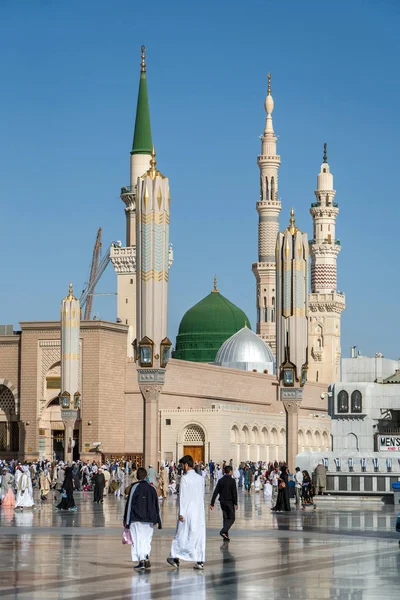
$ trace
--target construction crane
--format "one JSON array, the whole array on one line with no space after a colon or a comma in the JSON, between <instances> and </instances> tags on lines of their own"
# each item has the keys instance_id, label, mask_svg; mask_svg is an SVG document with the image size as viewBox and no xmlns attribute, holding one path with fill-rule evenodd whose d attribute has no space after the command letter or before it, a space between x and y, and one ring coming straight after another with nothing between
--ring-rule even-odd
<instances>
[{"instance_id":1,"label":"construction crane","mask_svg":"<svg viewBox=\"0 0 400 600\"><path fill-rule=\"evenodd\" d=\"M110 260L110 252L112 247L121 247L122 245L121 241L112 242L100 262L100 255L102 244L101 240L102 232L102 228L99 228L97 233L96 240L93 252L89 281L82 293L79 300L81 308L85 308L84 317L85 321L91 319L94 291L97 284L107 267Z\"/></svg>"},{"instance_id":2,"label":"construction crane","mask_svg":"<svg viewBox=\"0 0 400 600\"><path fill-rule=\"evenodd\" d=\"M102 234L102 228L99 228L97 234L93 254L90 272L88 287L89 289L94 288L93 284L99 267L100 255L102 244L101 240ZM90 320L91 318L93 302L93 294L89 294L87 298L84 315L84 320ZM82 307L82 300L81 305Z\"/></svg>"}]
</instances>

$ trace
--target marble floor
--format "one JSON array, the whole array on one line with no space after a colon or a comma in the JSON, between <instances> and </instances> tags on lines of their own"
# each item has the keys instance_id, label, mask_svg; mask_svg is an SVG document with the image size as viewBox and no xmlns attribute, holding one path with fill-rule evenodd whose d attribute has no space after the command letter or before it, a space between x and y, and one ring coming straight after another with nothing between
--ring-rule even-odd
<instances>
[{"instance_id":1,"label":"marble floor","mask_svg":"<svg viewBox=\"0 0 400 600\"><path fill-rule=\"evenodd\" d=\"M376 502L319 500L317 511L294 510L290 513L273 514L260 494L248 495L240 491L237 519L231 533L231 543L223 542L218 534L221 524L221 510L206 511L207 533L206 565L204 572L196 572L189 563L183 563L179 571L172 570L166 562L175 526L177 510L176 497L168 497L162 508L164 529L155 531L151 558L152 570L143 574L133 572L129 548L121 543L121 521L125 500L109 496L103 505L94 505L90 493L75 493L79 510L75 513L55 512L51 498L34 512L29 510L19 513L0 508L0 599L63 599L86 600L109 599L164 599L205 600L218 599L241 600L264 598L281 600L290 599L397 600L400 596L400 559L399 536L395 531L396 510L394 506Z\"/></svg>"}]
</instances>

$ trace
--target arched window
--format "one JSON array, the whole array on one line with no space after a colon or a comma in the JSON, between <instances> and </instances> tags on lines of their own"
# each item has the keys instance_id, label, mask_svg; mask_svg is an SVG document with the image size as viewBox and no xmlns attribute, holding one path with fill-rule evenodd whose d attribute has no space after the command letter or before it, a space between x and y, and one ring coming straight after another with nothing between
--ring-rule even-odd
<instances>
[{"instance_id":1,"label":"arched window","mask_svg":"<svg viewBox=\"0 0 400 600\"><path fill-rule=\"evenodd\" d=\"M273 200L275 199L275 181L273 176L271 179L271 195L270 199Z\"/></svg>"},{"instance_id":2,"label":"arched window","mask_svg":"<svg viewBox=\"0 0 400 600\"><path fill-rule=\"evenodd\" d=\"M4 385L0 385L0 410L6 414L15 413L15 401L14 396L12 392L8 387Z\"/></svg>"},{"instance_id":3,"label":"arched window","mask_svg":"<svg viewBox=\"0 0 400 600\"><path fill-rule=\"evenodd\" d=\"M351 412L354 413L361 413L362 411L362 395L360 391L358 390L354 390L351 395Z\"/></svg>"},{"instance_id":4,"label":"arched window","mask_svg":"<svg viewBox=\"0 0 400 600\"><path fill-rule=\"evenodd\" d=\"M348 413L349 409L349 397L347 391L343 390L341 390L338 395L337 412L340 413Z\"/></svg>"},{"instance_id":5,"label":"arched window","mask_svg":"<svg viewBox=\"0 0 400 600\"><path fill-rule=\"evenodd\" d=\"M269 186L268 179L266 176L265 180L266 186L266 193L265 197L268 201L269 195Z\"/></svg>"}]
</instances>

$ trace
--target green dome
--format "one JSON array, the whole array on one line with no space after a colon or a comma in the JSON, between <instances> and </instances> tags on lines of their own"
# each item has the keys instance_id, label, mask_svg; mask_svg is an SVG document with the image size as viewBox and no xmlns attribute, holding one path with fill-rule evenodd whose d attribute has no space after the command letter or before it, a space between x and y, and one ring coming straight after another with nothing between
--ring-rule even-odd
<instances>
[{"instance_id":1,"label":"green dome","mask_svg":"<svg viewBox=\"0 0 400 600\"><path fill-rule=\"evenodd\" d=\"M244 312L215 290L193 307L187 311L181 321L176 342L176 347L172 358L196 362L213 362L221 345L230 337L245 326L251 328L250 322Z\"/></svg>"}]
</instances>

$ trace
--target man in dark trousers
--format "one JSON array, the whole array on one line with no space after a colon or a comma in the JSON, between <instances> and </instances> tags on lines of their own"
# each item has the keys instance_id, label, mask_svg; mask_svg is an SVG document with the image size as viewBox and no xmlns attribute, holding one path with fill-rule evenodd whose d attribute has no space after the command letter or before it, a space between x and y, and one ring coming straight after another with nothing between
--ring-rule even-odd
<instances>
[{"instance_id":1,"label":"man in dark trousers","mask_svg":"<svg viewBox=\"0 0 400 600\"><path fill-rule=\"evenodd\" d=\"M219 499L223 515L223 526L220 532L221 537L226 541L230 541L228 533L235 520L235 511L238 507L238 500L236 483L232 476L232 472L233 470L231 466L225 466L225 474L218 482L213 493L210 505L210 509L213 510L216 498L219 494Z\"/></svg>"}]
</instances>

